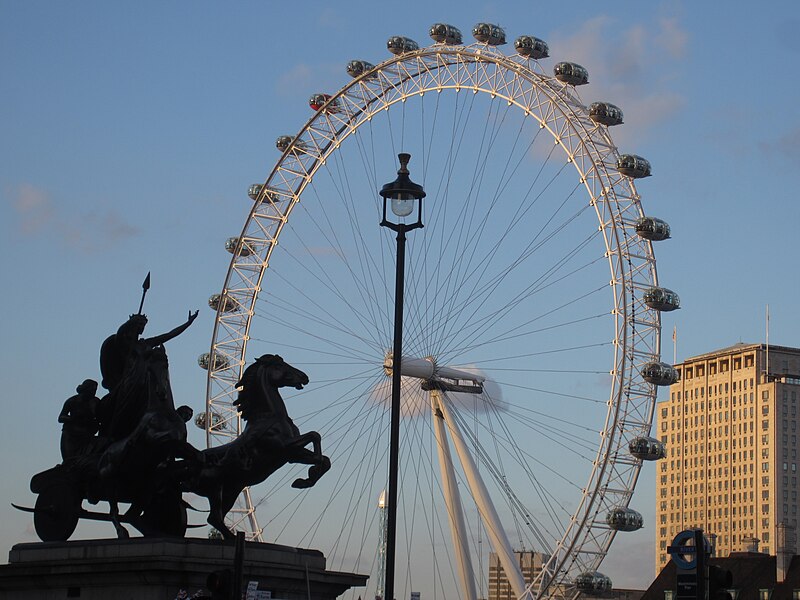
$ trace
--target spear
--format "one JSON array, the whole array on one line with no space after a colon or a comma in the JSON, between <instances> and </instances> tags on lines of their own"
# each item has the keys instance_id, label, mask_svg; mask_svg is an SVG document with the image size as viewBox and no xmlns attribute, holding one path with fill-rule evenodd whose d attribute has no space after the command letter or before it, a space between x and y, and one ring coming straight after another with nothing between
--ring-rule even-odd
<instances>
[{"instance_id":1,"label":"spear","mask_svg":"<svg viewBox=\"0 0 800 600\"><path fill-rule=\"evenodd\" d=\"M138 312L137 314L141 315L146 294L150 287L150 271L143 282L142 287L143 292Z\"/></svg>"}]
</instances>

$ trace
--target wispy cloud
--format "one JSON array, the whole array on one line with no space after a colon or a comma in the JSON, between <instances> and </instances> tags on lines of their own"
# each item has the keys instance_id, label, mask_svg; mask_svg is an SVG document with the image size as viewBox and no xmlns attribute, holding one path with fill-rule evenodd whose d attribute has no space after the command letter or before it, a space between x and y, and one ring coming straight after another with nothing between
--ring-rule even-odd
<instances>
[{"instance_id":1,"label":"wispy cloud","mask_svg":"<svg viewBox=\"0 0 800 600\"><path fill-rule=\"evenodd\" d=\"M795 165L800 165L800 124L774 140L764 142L760 144L762 151L766 154L772 157L779 157Z\"/></svg>"},{"instance_id":2,"label":"wispy cloud","mask_svg":"<svg viewBox=\"0 0 800 600\"><path fill-rule=\"evenodd\" d=\"M25 234L34 234L38 233L52 222L55 212L54 207L47 193L29 184L20 184L12 198L12 205L20 220L20 231Z\"/></svg>"},{"instance_id":3,"label":"wispy cloud","mask_svg":"<svg viewBox=\"0 0 800 600\"><path fill-rule=\"evenodd\" d=\"M317 25L324 30L329 31L333 29L340 30L346 29L349 25L347 19L342 16L342 11L331 7L320 11L317 16Z\"/></svg>"},{"instance_id":4,"label":"wispy cloud","mask_svg":"<svg viewBox=\"0 0 800 600\"><path fill-rule=\"evenodd\" d=\"M66 247L83 253L93 253L139 234L139 230L114 211L98 212L92 211L76 214L67 212L60 208L47 191L28 183L23 183L12 189L9 195L12 208L19 222L17 230L27 236L40 236L58 240Z\"/></svg>"},{"instance_id":5,"label":"wispy cloud","mask_svg":"<svg viewBox=\"0 0 800 600\"><path fill-rule=\"evenodd\" d=\"M589 70L591 85L579 91L586 102L601 100L612 102L623 109L626 122L636 124L633 130L637 135L674 115L685 103L685 99L674 90L673 81L685 64L688 35L677 18L665 17L653 22L639 23L620 30L618 22L607 16L599 16L588 20L567 34L555 35L549 42L553 58L581 63ZM632 131L614 131L615 139L630 136Z\"/></svg>"},{"instance_id":6,"label":"wispy cloud","mask_svg":"<svg viewBox=\"0 0 800 600\"><path fill-rule=\"evenodd\" d=\"M313 69L307 64L302 63L294 66L280 76L277 81L277 91L280 95L292 97L296 95L298 89L313 89L313 83L315 80Z\"/></svg>"},{"instance_id":7,"label":"wispy cloud","mask_svg":"<svg viewBox=\"0 0 800 600\"><path fill-rule=\"evenodd\" d=\"M311 93L318 92L334 93L341 85L343 72L345 68L344 64L327 62L315 64L298 63L287 70L276 80L276 94L286 98L296 98L300 92L307 98Z\"/></svg>"}]
</instances>

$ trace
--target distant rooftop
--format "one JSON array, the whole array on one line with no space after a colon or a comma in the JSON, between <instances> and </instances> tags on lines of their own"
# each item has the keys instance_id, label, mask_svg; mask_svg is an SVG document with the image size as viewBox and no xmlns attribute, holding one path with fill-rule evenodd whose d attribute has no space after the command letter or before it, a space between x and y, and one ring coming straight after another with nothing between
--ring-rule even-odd
<instances>
[{"instance_id":1,"label":"distant rooftop","mask_svg":"<svg viewBox=\"0 0 800 600\"><path fill-rule=\"evenodd\" d=\"M720 349L687 358L682 362L686 363L724 355L737 354L752 349L761 349L766 350L767 346L763 343L748 343L738 342L736 344ZM800 354L800 348L789 347L770 344L769 351Z\"/></svg>"},{"instance_id":2,"label":"distant rooftop","mask_svg":"<svg viewBox=\"0 0 800 600\"><path fill-rule=\"evenodd\" d=\"M710 558L710 564L729 570L733 573L733 584L731 589L736 591L733 597L737 600L761 600L760 590L770 590L770 600L793 600L793 591L800 588L800 557L793 556L784 582L778 582L776 575L776 556L758 553L744 552L736 552L725 558ZM665 591L672 590L675 598L676 574L675 562L669 560L643 596L641 600L665 600Z\"/></svg>"}]
</instances>

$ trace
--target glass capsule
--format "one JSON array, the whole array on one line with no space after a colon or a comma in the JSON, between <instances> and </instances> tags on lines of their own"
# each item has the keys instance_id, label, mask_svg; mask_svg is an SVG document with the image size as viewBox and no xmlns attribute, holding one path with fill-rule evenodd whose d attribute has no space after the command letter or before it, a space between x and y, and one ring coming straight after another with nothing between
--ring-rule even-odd
<instances>
[{"instance_id":1,"label":"glass capsule","mask_svg":"<svg viewBox=\"0 0 800 600\"><path fill-rule=\"evenodd\" d=\"M602 124L608 126L615 126L623 123L623 113L620 108L610 103L604 102L595 102L590 105L589 112L590 119L596 123Z\"/></svg>"},{"instance_id":2,"label":"glass capsule","mask_svg":"<svg viewBox=\"0 0 800 600\"><path fill-rule=\"evenodd\" d=\"M215 354L214 367L214 371L226 369L230 366L230 364L227 358L219 354ZM197 361L199 366L204 370L208 370L211 364L210 353L204 353L199 356Z\"/></svg>"},{"instance_id":3,"label":"glass capsule","mask_svg":"<svg viewBox=\"0 0 800 600\"><path fill-rule=\"evenodd\" d=\"M651 308L661 311L667 312L675 310L680 308L680 299L678 294L666 288L660 287L651 287L644 292L643 297L645 304Z\"/></svg>"},{"instance_id":4,"label":"glass capsule","mask_svg":"<svg viewBox=\"0 0 800 600\"><path fill-rule=\"evenodd\" d=\"M634 225L636 233L641 237L653 241L662 241L670 238L671 232L669 224L663 220L653 217L644 216L638 219Z\"/></svg>"},{"instance_id":5,"label":"glass capsule","mask_svg":"<svg viewBox=\"0 0 800 600\"><path fill-rule=\"evenodd\" d=\"M558 62L554 68L554 74L556 78L563 83L575 86L588 84L588 71L582 66L578 64L569 62Z\"/></svg>"},{"instance_id":6,"label":"glass capsule","mask_svg":"<svg viewBox=\"0 0 800 600\"><path fill-rule=\"evenodd\" d=\"M387 41L387 48L392 54L399 55L418 50L419 46L414 40L401 36L392 36Z\"/></svg>"},{"instance_id":7,"label":"glass capsule","mask_svg":"<svg viewBox=\"0 0 800 600\"><path fill-rule=\"evenodd\" d=\"M502 45L506 43L505 31L502 27L488 23L478 23L473 27L472 34L477 41L493 46Z\"/></svg>"},{"instance_id":8,"label":"glass capsule","mask_svg":"<svg viewBox=\"0 0 800 600\"><path fill-rule=\"evenodd\" d=\"M517 38L514 44L518 54L527 58L539 59L549 57L549 49L547 44L542 40L533 36L524 35Z\"/></svg>"},{"instance_id":9,"label":"glass capsule","mask_svg":"<svg viewBox=\"0 0 800 600\"><path fill-rule=\"evenodd\" d=\"M429 35L435 42L451 45L457 45L462 44L462 35L460 30L454 26L442 23L437 23L432 25L429 31Z\"/></svg>"},{"instance_id":10,"label":"glass capsule","mask_svg":"<svg viewBox=\"0 0 800 600\"><path fill-rule=\"evenodd\" d=\"M651 175L651 167L650 162L640 156L631 154L622 154L617 160L616 169L622 174L635 179L647 177Z\"/></svg>"},{"instance_id":11,"label":"glass capsule","mask_svg":"<svg viewBox=\"0 0 800 600\"><path fill-rule=\"evenodd\" d=\"M351 77L355 78L360 76L373 70L375 67L374 65L366 61L360 60L353 60L347 63L347 72Z\"/></svg>"},{"instance_id":12,"label":"glass capsule","mask_svg":"<svg viewBox=\"0 0 800 600\"><path fill-rule=\"evenodd\" d=\"M676 368L669 364L661 362L649 362L644 365L641 370L642 377L648 382L654 385L661 386L668 386L680 381L680 376Z\"/></svg>"},{"instance_id":13,"label":"glass capsule","mask_svg":"<svg viewBox=\"0 0 800 600\"><path fill-rule=\"evenodd\" d=\"M643 436L633 439L629 444L629 453L636 458L649 461L659 460L666 457L666 445L658 439Z\"/></svg>"},{"instance_id":14,"label":"glass capsule","mask_svg":"<svg viewBox=\"0 0 800 600\"><path fill-rule=\"evenodd\" d=\"M225 242L225 249L231 254L236 254L239 243L239 237L230 237ZM255 252L253 248L248 244L244 242L238 250L238 255L244 257L253 255Z\"/></svg>"}]
</instances>

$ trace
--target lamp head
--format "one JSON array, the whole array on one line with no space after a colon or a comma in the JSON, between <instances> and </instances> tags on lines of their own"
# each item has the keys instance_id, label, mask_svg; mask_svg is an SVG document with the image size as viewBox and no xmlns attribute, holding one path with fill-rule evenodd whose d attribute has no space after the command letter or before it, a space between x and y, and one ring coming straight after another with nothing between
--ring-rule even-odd
<instances>
[{"instance_id":1,"label":"lamp head","mask_svg":"<svg viewBox=\"0 0 800 600\"><path fill-rule=\"evenodd\" d=\"M392 182L385 184L379 192L384 199L384 216L387 200L390 201L392 213L401 218L409 216L417 205L420 211L418 220L421 226L421 201L426 195L422 186L411 181L407 164L412 156L406 152L398 155L400 166L397 178Z\"/></svg>"}]
</instances>

